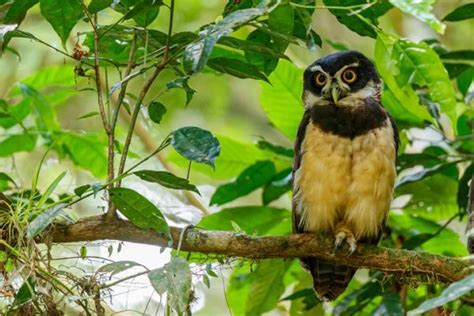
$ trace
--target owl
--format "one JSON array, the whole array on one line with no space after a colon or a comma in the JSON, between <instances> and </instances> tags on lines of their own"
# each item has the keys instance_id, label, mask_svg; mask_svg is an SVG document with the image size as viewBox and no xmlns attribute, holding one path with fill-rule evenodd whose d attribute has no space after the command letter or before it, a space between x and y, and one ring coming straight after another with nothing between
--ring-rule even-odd
<instances>
[{"instance_id":1,"label":"owl","mask_svg":"<svg viewBox=\"0 0 474 316\"><path fill-rule=\"evenodd\" d=\"M355 251L358 243L376 244L380 238L391 202L396 174L395 164L399 140L396 125L380 101L381 81L372 62L359 52L347 51L329 55L317 60L304 71L303 100L305 111L298 129L294 149L292 215L294 233L324 233L333 235L335 239L335 252L344 243L348 243L350 254ZM312 276L315 293L323 300L334 300L344 291L355 272L354 268L334 264L312 257L300 258L302 265Z\"/></svg>"}]
</instances>

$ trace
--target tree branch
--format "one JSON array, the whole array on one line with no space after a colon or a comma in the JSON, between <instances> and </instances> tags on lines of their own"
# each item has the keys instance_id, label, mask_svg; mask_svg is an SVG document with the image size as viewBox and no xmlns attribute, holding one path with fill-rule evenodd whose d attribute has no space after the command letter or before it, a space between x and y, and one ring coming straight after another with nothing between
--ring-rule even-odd
<instances>
[{"instance_id":1,"label":"tree branch","mask_svg":"<svg viewBox=\"0 0 474 316\"><path fill-rule=\"evenodd\" d=\"M333 239L325 236L309 234L297 234L286 236L256 237L238 233L219 231L207 231L194 228L189 228L184 234L180 249L184 251L223 255L230 257L242 257L252 259L279 258L295 258L312 255L326 261L358 268L367 268L405 277L422 276L433 278L442 282L455 282L467 276L470 272L470 261L432 254L424 252L385 248L369 245L360 245L353 255L348 255L348 248L344 247L335 254L333 252ZM52 241L58 243L103 240L117 240L168 247L168 242L165 237L153 231L139 228L127 221L118 219L106 221L100 216L85 218L73 224L61 225L56 225L52 233ZM172 247L176 250L183 228L171 227L171 231L174 241Z\"/></svg>"}]
</instances>

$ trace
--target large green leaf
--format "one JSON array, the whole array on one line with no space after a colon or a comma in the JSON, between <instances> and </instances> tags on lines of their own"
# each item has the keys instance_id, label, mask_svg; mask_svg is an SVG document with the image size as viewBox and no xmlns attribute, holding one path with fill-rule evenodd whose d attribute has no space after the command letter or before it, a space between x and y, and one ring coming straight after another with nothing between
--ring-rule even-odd
<instances>
[{"instance_id":1,"label":"large green leaf","mask_svg":"<svg viewBox=\"0 0 474 316\"><path fill-rule=\"evenodd\" d=\"M29 223L27 230L27 239L31 239L35 237L39 234L57 218L61 213L66 204L60 204L48 209L37 216L34 220Z\"/></svg>"},{"instance_id":2,"label":"large green leaf","mask_svg":"<svg viewBox=\"0 0 474 316\"><path fill-rule=\"evenodd\" d=\"M266 205L275 200L287 192L291 190L292 180L292 168L288 168L280 172L273 177L270 182L267 183L264 188L262 194L262 201L264 205Z\"/></svg>"},{"instance_id":3,"label":"large green leaf","mask_svg":"<svg viewBox=\"0 0 474 316\"><path fill-rule=\"evenodd\" d=\"M185 50L183 61L184 68L189 73L194 73L200 71L205 66L214 47L218 40L223 36L229 35L236 28L253 20L266 13L270 9L265 5L265 1L261 4L254 8L244 9L232 12L216 23L208 26L198 34L200 39L188 45Z\"/></svg>"},{"instance_id":4,"label":"large green leaf","mask_svg":"<svg viewBox=\"0 0 474 316\"><path fill-rule=\"evenodd\" d=\"M395 316L404 315L405 312L399 293L387 293L383 295L381 304L375 309L372 315L375 316Z\"/></svg>"},{"instance_id":5,"label":"large green leaf","mask_svg":"<svg viewBox=\"0 0 474 316\"><path fill-rule=\"evenodd\" d=\"M391 229L406 238L410 238L417 235L424 234L431 234L438 233L436 236L422 243L421 249L433 253L451 256L464 256L467 254L466 247L460 239L459 235L449 228L445 228L441 230L441 225L433 221L425 219L416 215L412 215L410 211L406 209L406 211L398 213L393 212L389 214L388 224Z\"/></svg>"},{"instance_id":6,"label":"large green leaf","mask_svg":"<svg viewBox=\"0 0 474 316\"><path fill-rule=\"evenodd\" d=\"M245 56L247 61L268 75L275 69L278 63L279 58L274 56L269 55L258 52L249 51L245 51ZM272 44L272 39L271 35L261 30L257 29L249 34L245 42L248 43L253 43L261 45L270 48L274 47Z\"/></svg>"},{"instance_id":7,"label":"large green leaf","mask_svg":"<svg viewBox=\"0 0 474 316\"><path fill-rule=\"evenodd\" d=\"M289 269L292 262L278 259L266 260L257 264L253 272L248 273L249 268L246 264L241 268L234 268L227 291L227 299L233 315L257 316L274 308L285 289L285 285L284 278Z\"/></svg>"},{"instance_id":8,"label":"large green leaf","mask_svg":"<svg viewBox=\"0 0 474 316\"><path fill-rule=\"evenodd\" d=\"M272 179L275 174L275 165L270 161L260 161L245 169L234 182L225 184L217 188L217 189L211 198L210 204L213 205L215 204L220 205L224 204L246 195L267 183Z\"/></svg>"},{"instance_id":9,"label":"large green leaf","mask_svg":"<svg viewBox=\"0 0 474 316\"><path fill-rule=\"evenodd\" d=\"M16 134L7 137L0 142L0 157L6 157L11 155L16 152L27 151L31 151L35 148L36 144L36 136L28 134Z\"/></svg>"},{"instance_id":10,"label":"large green leaf","mask_svg":"<svg viewBox=\"0 0 474 316\"><path fill-rule=\"evenodd\" d=\"M37 3L38 3L38 0L15 0L13 2L3 18L3 23L6 24L20 24L23 20L28 10Z\"/></svg>"},{"instance_id":11,"label":"large green leaf","mask_svg":"<svg viewBox=\"0 0 474 316\"><path fill-rule=\"evenodd\" d=\"M31 88L41 92L48 90L49 91L55 88L65 88L72 93L73 93L76 78L75 77L74 68L70 65L57 65L41 68L40 70L31 73L27 76L20 80L21 83ZM21 86L15 86L10 93L10 95L15 96L21 93Z\"/></svg>"},{"instance_id":12,"label":"large green leaf","mask_svg":"<svg viewBox=\"0 0 474 316\"><path fill-rule=\"evenodd\" d=\"M184 127L172 132L171 144L179 154L187 159L195 162L207 164L214 167L214 162L220 153L220 145L218 139L209 131L196 127Z\"/></svg>"},{"instance_id":13,"label":"large green leaf","mask_svg":"<svg viewBox=\"0 0 474 316\"><path fill-rule=\"evenodd\" d=\"M84 15L80 0L40 0L40 4L41 12L44 18L50 23L57 34L58 34L62 41L63 45L65 45L71 31L76 24Z\"/></svg>"},{"instance_id":14,"label":"large green leaf","mask_svg":"<svg viewBox=\"0 0 474 316\"><path fill-rule=\"evenodd\" d=\"M192 274L188 263L184 258L173 256L170 261L162 268L151 271L148 275L151 284L157 293L161 295L167 292L167 302L171 308L178 312L178 314L185 313L188 309L192 296Z\"/></svg>"},{"instance_id":15,"label":"large green leaf","mask_svg":"<svg viewBox=\"0 0 474 316\"><path fill-rule=\"evenodd\" d=\"M66 133L61 136L61 140L67 154L74 163L76 165L90 171L95 176L99 178L105 177L107 169L107 160L105 144L92 135L83 135L77 134L70 132L72 133Z\"/></svg>"},{"instance_id":16,"label":"large green leaf","mask_svg":"<svg viewBox=\"0 0 474 316\"><path fill-rule=\"evenodd\" d=\"M445 17L444 17L443 21L448 21L452 22L465 20L474 18L474 3L468 3L457 8L451 12Z\"/></svg>"},{"instance_id":17,"label":"large green leaf","mask_svg":"<svg viewBox=\"0 0 474 316\"><path fill-rule=\"evenodd\" d=\"M37 90L26 84L20 82L19 86L22 95L25 99L28 98L31 100L32 110L36 117L36 123L39 130L43 131L47 131L51 132L60 128L55 111L49 102L45 98L42 94L40 94Z\"/></svg>"},{"instance_id":18,"label":"large green leaf","mask_svg":"<svg viewBox=\"0 0 474 316\"><path fill-rule=\"evenodd\" d=\"M445 25L439 21L436 17L432 12L432 6L436 0L389 0L391 4L408 14L412 15L423 22L427 24L433 29L442 34L444 33Z\"/></svg>"},{"instance_id":19,"label":"large green leaf","mask_svg":"<svg viewBox=\"0 0 474 316\"><path fill-rule=\"evenodd\" d=\"M440 306L446 306L446 304L474 290L474 274L472 274L459 281L455 282L451 284L442 292L440 296L430 299L424 302L417 308L408 312L408 316L412 316L422 314L426 312L434 309Z\"/></svg>"},{"instance_id":20,"label":"large green leaf","mask_svg":"<svg viewBox=\"0 0 474 316\"><path fill-rule=\"evenodd\" d=\"M458 185L458 181L443 174L435 174L416 182L408 183L396 189L397 195L409 195L411 198L405 208L408 212L436 221L448 219L458 212L457 200L456 199Z\"/></svg>"},{"instance_id":21,"label":"large green leaf","mask_svg":"<svg viewBox=\"0 0 474 316\"><path fill-rule=\"evenodd\" d=\"M286 288L283 279L284 275L288 270L292 262L287 260L277 259L272 260L266 260L261 262L252 273L252 280L249 287L248 297L245 308L246 312L245 314L249 316L258 316L275 308L276 305Z\"/></svg>"},{"instance_id":22,"label":"large green leaf","mask_svg":"<svg viewBox=\"0 0 474 316\"><path fill-rule=\"evenodd\" d=\"M262 92L260 100L263 108L272 124L291 140L295 138L299 123L303 114L303 107L301 99L302 95L302 90L303 70L297 67L290 62L282 60L278 64L277 68L273 71L269 78L271 84L262 83Z\"/></svg>"},{"instance_id":23,"label":"large green leaf","mask_svg":"<svg viewBox=\"0 0 474 316\"><path fill-rule=\"evenodd\" d=\"M395 37L383 33L379 33L377 38L375 52L375 61L379 72L390 91L404 109L419 119L434 122L427 109L419 104L417 95L411 85L413 83L429 86L433 101L440 102L441 108L455 123L455 105L454 92L448 77L441 62L435 52L430 49L426 44L417 44L401 40ZM435 90L439 85L441 90ZM419 46L423 48L418 50Z\"/></svg>"},{"instance_id":24,"label":"large green leaf","mask_svg":"<svg viewBox=\"0 0 474 316\"><path fill-rule=\"evenodd\" d=\"M278 235L283 235L291 232L291 213L287 210L261 206L246 206L244 207L239 207L224 209L219 212L203 217L197 225L197 227L209 230L216 230L233 231L235 228L233 223L237 224L239 228L248 234L267 235L273 234Z\"/></svg>"},{"instance_id":25,"label":"large green leaf","mask_svg":"<svg viewBox=\"0 0 474 316\"><path fill-rule=\"evenodd\" d=\"M0 127L7 129L11 128L15 126L22 121L30 114L31 110L30 104L32 99L27 98L22 100L22 101L15 105L10 105L5 108L4 113L7 114L3 117L0 117Z\"/></svg>"},{"instance_id":26,"label":"large green leaf","mask_svg":"<svg viewBox=\"0 0 474 316\"><path fill-rule=\"evenodd\" d=\"M163 215L156 206L144 197L135 191L127 188L114 188L109 191L110 197L114 204L120 211L127 218L135 225L144 229L152 229L158 233L163 234L170 238L170 231L167 223Z\"/></svg>"},{"instance_id":27,"label":"large green leaf","mask_svg":"<svg viewBox=\"0 0 474 316\"><path fill-rule=\"evenodd\" d=\"M207 65L211 68L219 72L229 74L236 77L241 78L249 78L259 80L268 81L267 77L256 67L253 65L237 59L222 57L215 58L209 58Z\"/></svg>"},{"instance_id":28,"label":"large green leaf","mask_svg":"<svg viewBox=\"0 0 474 316\"><path fill-rule=\"evenodd\" d=\"M146 181L151 182L157 183L165 187L173 189L186 190L195 191L193 192L199 193L198 189L186 179L178 177L168 172L162 171L144 170L140 170L133 173L137 176Z\"/></svg>"},{"instance_id":29,"label":"large green leaf","mask_svg":"<svg viewBox=\"0 0 474 316\"><path fill-rule=\"evenodd\" d=\"M377 19L388 11L392 7L388 0L377 1L374 5L368 5L367 1L363 0L323 0L323 2L326 6L330 7L329 11L334 15L335 15L339 22L343 24L351 30L362 36L369 36L375 38L376 36L375 27L377 24ZM354 14L354 12L359 10L359 14ZM356 8L352 6L360 6Z\"/></svg>"}]
</instances>

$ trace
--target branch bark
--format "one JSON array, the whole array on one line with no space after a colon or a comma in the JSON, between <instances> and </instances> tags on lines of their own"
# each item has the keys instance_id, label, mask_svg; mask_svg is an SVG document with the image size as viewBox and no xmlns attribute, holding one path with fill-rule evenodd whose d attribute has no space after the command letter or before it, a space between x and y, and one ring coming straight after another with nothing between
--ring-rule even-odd
<instances>
[{"instance_id":1,"label":"branch bark","mask_svg":"<svg viewBox=\"0 0 474 316\"><path fill-rule=\"evenodd\" d=\"M333 252L333 239L325 236L309 234L297 234L286 236L256 237L238 233L219 231L208 231L195 228L188 228L184 233L182 228L171 227L173 242L172 248L177 249L181 235L183 236L180 249L184 251L223 255L229 257L242 257L252 259L279 258L296 258L304 256L314 256L335 263L358 268L367 268L405 277L422 276L433 278L442 282L454 282L462 279L470 274L470 261L432 254L425 252L386 248L368 245L360 245L354 254L348 255L348 248L344 247L335 254ZM52 233L52 240L57 243L104 240L117 240L168 247L168 242L165 237L151 230L145 230L137 227L128 221L119 219L107 221L102 216L86 217L74 224L56 225Z\"/></svg>"}]
</instances>

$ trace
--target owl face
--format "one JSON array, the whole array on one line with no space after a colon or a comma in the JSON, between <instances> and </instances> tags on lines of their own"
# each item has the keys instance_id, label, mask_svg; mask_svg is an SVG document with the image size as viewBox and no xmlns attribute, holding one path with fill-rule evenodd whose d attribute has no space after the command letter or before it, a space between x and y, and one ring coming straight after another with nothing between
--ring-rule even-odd
<instances>
[{"instance_id":1,"label":"owl face","mask_svg":"<svg viewBox=\"0 0 474 316\"><path fill-rule=\"evenodd\" d=\"M357 106L361 104L360 100L364 100L369 97L375 97L379 95L381 82L373 63L360 53L355 51L346 51L329 55L317 60L304 71L304 85L303 100L306 108L310 108L314 106L331 105L343 107L348 106Z\"/></svg>"}]
</instances>

